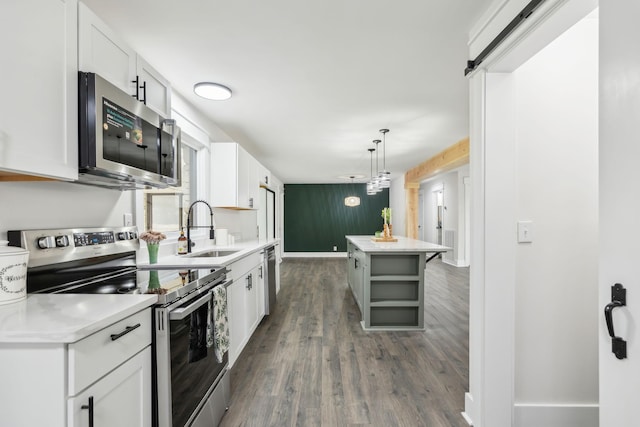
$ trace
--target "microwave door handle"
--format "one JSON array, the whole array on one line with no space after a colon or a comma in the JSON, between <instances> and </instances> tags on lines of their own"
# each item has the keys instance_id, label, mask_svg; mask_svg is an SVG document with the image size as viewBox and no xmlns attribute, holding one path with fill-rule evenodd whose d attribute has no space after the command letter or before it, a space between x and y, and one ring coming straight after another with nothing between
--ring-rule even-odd
<instances>
[{"instance_id":1,"label":"microwave door handle","mask_svg":"<svg viewBox=\"0 0 640 427\"><path fill-rule=\"evenodd\" d=\"M169 317L170 320L182 320L196 310L209 302L211 298L211 292L207 292L206 294L201 297L193 303L185 307L181 307L171 311L170 310Z\"/></svg>"}]
</instances>

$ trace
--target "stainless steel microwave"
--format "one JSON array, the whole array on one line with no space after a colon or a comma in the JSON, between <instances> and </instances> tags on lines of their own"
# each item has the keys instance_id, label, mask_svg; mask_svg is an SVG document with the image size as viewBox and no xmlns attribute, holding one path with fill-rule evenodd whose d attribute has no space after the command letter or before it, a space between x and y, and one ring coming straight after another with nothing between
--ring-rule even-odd
<instances>
[{"instance_id":1,"label":"stainless steel microwave","mask_svg":"<svg viewBox=\"0 0 640 427\"><path fill-rule=\"evenodd\" d=\"M180 130L172 119L165 119L138 100L110 83L95 73L79 72L79 182L122 190L146 188L165 188L169 186L179 186L181 181L180 168L181 147L180 142Z\"/></svg>"}]
</instances>

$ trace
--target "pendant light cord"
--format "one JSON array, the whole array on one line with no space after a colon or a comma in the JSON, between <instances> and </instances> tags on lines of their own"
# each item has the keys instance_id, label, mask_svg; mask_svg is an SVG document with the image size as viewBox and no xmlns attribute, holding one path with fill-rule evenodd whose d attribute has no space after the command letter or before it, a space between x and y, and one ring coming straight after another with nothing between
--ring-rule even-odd
<instances>
[{"instance_id":1,"label":"pendant light cord","mask_svg":"<svg viewBox=\"0 0 640 427\"><path fill-rule=\"evenodd\" d=\"M379 174L379 159L378 154L379 150L378 149L378 144L382 141L378 140L374 140L373 143L376 144L376 174Z\"/></svg>"},{"instance_id":2,"label":"pendant light cord","mask_svg":"<svg viewBox=\"0 0 640 427\"><path fill-rule=\"evenodd\" d=\"M367 150L370 152L370 176L372 180L373 178L373 151L375 151L375 149L371 148Z\"/></svg>"},{"instance_id":3,"label":"pendant light cord","mask_svg":"<svg viewBox=\"0 0 640 427\"><path fill-rule=\"evenodd\" d=\"M386 133L389 132L389 129L380 129L380 131L383 135L383 140L382 138L383 146L383 171L386 172Z\"/></svg>"}]
</instances>

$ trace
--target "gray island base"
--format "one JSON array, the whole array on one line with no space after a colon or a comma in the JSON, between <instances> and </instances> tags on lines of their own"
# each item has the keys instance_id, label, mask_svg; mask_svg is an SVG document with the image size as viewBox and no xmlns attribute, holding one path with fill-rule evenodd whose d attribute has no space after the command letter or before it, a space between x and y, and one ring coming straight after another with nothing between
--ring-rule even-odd
<instances>
[{"instance_id":1,"label":"gray island base","mask_svg":"<svg viewBox=\"0 0 640 427\"><path fill-rule=\"evenodd\" d=\"M347 244L348 282L361 313L361 323L364 330L424 330L424 297L425 267L427 262L440 253L451 250L451 248L404 237L398 237L398 242L374 242L371 236L346 236Z\"/></svg>"}]
</instances>

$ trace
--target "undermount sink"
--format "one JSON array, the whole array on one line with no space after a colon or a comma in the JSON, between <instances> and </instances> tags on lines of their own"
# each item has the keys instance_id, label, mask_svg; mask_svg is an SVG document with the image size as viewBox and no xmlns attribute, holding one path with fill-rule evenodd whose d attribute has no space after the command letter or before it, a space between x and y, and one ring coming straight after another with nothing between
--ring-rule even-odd
<instances>
[{"instance_id":1,"label":"undermount sink","mask_svg":"<svg viewBox=\"0 0 640 427\"><path fill-rule=\"evenodd\" d=\"M230 251L218 250L212 250L214 251L209 251L201 253L195 254L191 254L190 257L219 257L228 256L238 252L237 250Z\"/></svg>"}]
</instances>

